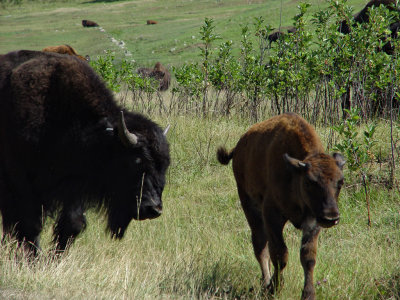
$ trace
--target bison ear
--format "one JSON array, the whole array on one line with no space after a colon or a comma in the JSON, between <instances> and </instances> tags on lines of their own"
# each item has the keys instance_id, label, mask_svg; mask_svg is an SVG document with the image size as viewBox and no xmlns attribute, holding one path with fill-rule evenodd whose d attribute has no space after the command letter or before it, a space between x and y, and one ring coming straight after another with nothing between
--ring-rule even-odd
<instances>
[{"instance_id":1,"label":"bison ear","mask_svg":"<svg viewBox=\"0 0 400 300\"><path fill-rule=\"evenodd\" d=\"M336 153L332 153L334 154L332 155L336 162L336 163L341 170L342 170L344 165L345 165L346 162L342 154L338 153L334 152Z\"/></svg>"},{"instance_id":2,"label":"bison ear","mask_svg":"<svg viewBox=\"0 0 400 300\"><path fill-rule=\"evenodd\" d=\"M285 153L283 156L283 158L286 164L289 168L294 169L298 171L306 171L310 168L310 164L309 163L305 163L300 160L294 158Z\"/></svg>"}]
</instances>

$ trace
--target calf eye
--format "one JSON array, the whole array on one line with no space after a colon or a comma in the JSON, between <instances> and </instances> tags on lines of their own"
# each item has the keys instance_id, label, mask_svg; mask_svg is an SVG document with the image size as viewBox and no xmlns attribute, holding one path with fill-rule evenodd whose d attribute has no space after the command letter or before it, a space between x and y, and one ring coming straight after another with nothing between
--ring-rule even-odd
<instances>
[{"instance_id":1,"label":"calf eye","mask_svg":"<svg viewBox=\"0 0 400 300\"><path fill-rule=\"evenodd\" d=\"M344 180L342 179L338 181L337 186L339 188L341 188L344 182Z\"/></svg>"}]
</instances>

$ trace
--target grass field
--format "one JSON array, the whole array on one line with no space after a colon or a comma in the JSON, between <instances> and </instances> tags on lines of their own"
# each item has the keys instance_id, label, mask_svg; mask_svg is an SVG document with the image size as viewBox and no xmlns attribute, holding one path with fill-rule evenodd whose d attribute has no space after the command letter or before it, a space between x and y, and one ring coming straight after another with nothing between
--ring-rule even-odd
<instances>
[{"instance_id":1,"label":"grass field","mask_svg":"<svg viewBox=\"0 0 400 300\"><path fill-rule=\"evenodd\" d=\"M221 35L223 40L233 40L239 48L240 24L252 24L254 17L264 16L266 23L278 29L280 25L284 28L292 25L292 18L298 12L296 2L284 0L254 1L239 0L219 1L204 0L194 1L178 1L174 0L160 1L147 1L143 0L127 1L81 1L73 0L64 2L42 1L27 1L18 6L4 5L0 11L0 52L3 53L18 49L40 50L44 47L63 44L69 44L81 54L93 57L104 54L103 50L114 50L118 56L124 56L124 51L111 41L111 37L126 44L126 49L132 53L132 57L141 65L153 65L157 60L167 65L179 65L185 62L198 59L200 38L199 31L205 17L215 19L216 32ZM82 28L81 19L95 20L106 32L102 32L97 28ZM327 6L325 1L317 0L311 0L312 6L311 12ZM147 19L157 20L159 24L150 26L145 24ZM356 10L363 6L361 0L354 4Z\"/></svg>"},{"instance_id":2,"label":"grass field","mask_svg":"<svg viewBox=\"0 0 400 300\"><path fill-rule=\"evenodd\" d=\"M190 116L151 115L161 126L172 125L168 137L171 148L172 163L168 173L166 189L163 194L164 212L160 218L151 221L131 222L123 241L112 241L105 232L105 219L94 211L88 212L88 227L62 259L56 261L50 256L52 219L47 219L42 237L43 252L34 264L20 257L14 243L0 244L0 299L264 299L260 283L260 271L251 246L249 229L239 203L231 168L217 163L215 152L219 145L233 147L241 135L251 125L249 121L234 117L213 119ZM39 50L48 45L70 44L81 54L100 55L107 49L114 50L122 56L123 52L112 43L110 37L124 41L133 58L141 65L150 65L159 60L166 64L177 65L198 58L199 29L205 17L215 18L216 31L226 39L238 39L240 34L239 25L261 15L275 27L279 26L281 1L210 1L142 0L138 1L108 1L22 2L21 6L7 5L0 6L0 53L22 48ZM400 193L398 187L388 190L382 183L388 176L385 162L372 166L375 181L370 190L372 227L367 227L367 212L364 193L359 180L345 168L346 183L340 198L341 221L338 226L322 231L319 241L318 259L315 271L315 283L318 299L400 299ZM288 223L285 229L285 237L289 251L289 263L284 272L284 287L275 299L300 299L303 282L303 273L299 258L301 233ZM377 129L375 150L385 158L390 155L389 124L382 120ZM282 1L282 26L291 26L291 17L296 13L296 1ZM83 28L80 23L82 19L95 20L105 29L104 33L95 28ZM330 129L317 127L317 131L326 146L330 137ZM144 25L147 19L158 20L159 24L152 26ZM316 8L326 5L323 1L312 1ZM356 11L364 4L360 1L353 1Z\"/></svg>"}]
</instances>

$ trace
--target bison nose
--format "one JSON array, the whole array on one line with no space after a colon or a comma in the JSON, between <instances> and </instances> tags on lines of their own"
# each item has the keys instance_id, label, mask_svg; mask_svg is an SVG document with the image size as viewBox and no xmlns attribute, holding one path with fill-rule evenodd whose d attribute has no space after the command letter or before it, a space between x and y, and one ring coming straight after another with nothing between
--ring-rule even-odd
<instances>
[{"instance_id":1,"label":"bison nose","mask_svg":"<svg viewBox=\"0 0 400 300\"><path fill-rule=\"evenodd\" d=\"M149 218L150 219L159 217L162 213L162 204L160 204L156 205L149 206L146 208L146 212L147 218Z\"/></svg>"},{"instance_id":2,"label":"bison nose","mask_svg":"<svg viewBox=\"0 0 400 300\"><path fill-rule=\"evenodd\" d=\"M339 211L338 211L337 207L332 207L324 209L322 214L318 219L317 217L317 222L323 227L330 227L338 224L340 217Z\"/></svg>"},{"instance_id":3,"label":"bison nose","mask_svg":"<svg viewBox=\"0 0 400 300\"><path fill-rule=\"evenodd\" d=\"M162 211L162 204L158 204L160 205L154 206L152 208L154 212L158 213L158 215L161 215Z\"/></svg>"}]
</instances>

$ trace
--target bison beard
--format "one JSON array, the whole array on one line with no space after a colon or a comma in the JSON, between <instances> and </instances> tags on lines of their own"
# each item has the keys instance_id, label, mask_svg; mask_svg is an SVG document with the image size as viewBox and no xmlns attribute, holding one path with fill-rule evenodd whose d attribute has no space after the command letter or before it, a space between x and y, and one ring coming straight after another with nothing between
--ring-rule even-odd
<instances>
[{"instance_id":1,"label":"bison beard","mask_svg":"<svg viewBox=\"0 0 400 300\"><path fill-rule=\"evenodd\" d=\"M12 235L36 254L38 247L43 218L50 214L56 214L57 218L54 230L54 239L58 250L63 250L86 227L85 210L92 207L105 210L108 216L108 227L113 237L122 238L131 218L141 220L159 217L162 210L162 193L165 183L165 174L170 162L168 145L164 133L159 126L142 115L126 111L122 113L111 93L88 64L74 57L51 53L21 50L0 57L0 150L0 207L3 223L3 236Z\"/></svg>"}]
</instances>

